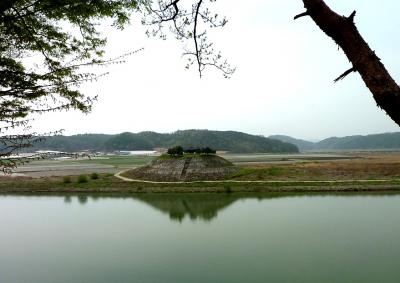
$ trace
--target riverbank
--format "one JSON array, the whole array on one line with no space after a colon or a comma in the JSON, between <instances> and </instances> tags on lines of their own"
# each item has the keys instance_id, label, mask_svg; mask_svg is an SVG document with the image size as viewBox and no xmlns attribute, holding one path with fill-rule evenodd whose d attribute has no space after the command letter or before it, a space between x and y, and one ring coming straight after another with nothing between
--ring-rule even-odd
<instances>
[{"instance_id":1,"label":"riverbank","mask_svg":"<svg viewBox=\"0 0 400 283\"><path fill-rule=\"evenodd\" d=\"M273 164L259 163L239 166L240 170L226 177L229 180L217 181L167 182L141 181L135 179L128 173L121 172L133 167L132 162L140 162L135 159L128 164L126 160L122 161L117 158L118 164L125 163L122 167L113 163L113 171L107 172L98 171L100 164L94 163L97 167L90 167L90 169L68 170L75 165L56 161L44 163L31 164L33 171L37 165L41 169L46 166L52 169L63 170L62 175L57 171L48 171L41 176L35 172L31 172L25 176L8 177L0 176L0 193L136 193L220 193L243 192L275 192L279 193L292 192L400 192L400 154L382 154L364 155L358 159L350 160L340 160L325 162L306 162L290 164ZM118 178L113 175L117 170L121 173ZM84 178L79 181L79 175L83 174ZM106 162L116 162L113 158ZM97 159L89 162L99 162ZM98 178L91 178L93 174Z\"/></svg>"},{"instance_id":2,"label":"riverbank","mask_svg":"<svg viewBox=\"0 0 400 283\"><path fill-rule=\"evenodd\" d=\"M107 175L99 175L98 179L93 179L87 178L84 182L80 182L78 177L73 176L69 179L59 177L41 178L38 179L15 177L2 178L0 184L0 193L4 194L9 193L222 193L245 192L400 192L400 179L384 180L345 180L337 181L333 180L303 181L242 181L188 182L162 183L154 183L134 181L130 182L124 181L115 177L116 176L105 174Z\"/></svg>"}]
</instances>

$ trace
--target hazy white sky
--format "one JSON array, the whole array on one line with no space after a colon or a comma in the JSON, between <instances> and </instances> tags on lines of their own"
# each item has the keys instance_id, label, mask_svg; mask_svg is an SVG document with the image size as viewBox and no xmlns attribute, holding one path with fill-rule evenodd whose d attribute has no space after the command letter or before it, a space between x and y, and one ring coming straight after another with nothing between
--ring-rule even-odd
<instances>
[{"instance_id":1,"label":"hazy white sky","mask_svg":"<svg viewBox=\"0 0 400 283\"><path fill-rule=\"evenodd\" d=\"M83 91L100 96L91 114L85 115L75 112L47 114L38 117L34 124L36 130L43 131L65 128L65 134L90 133L111 133L148 131L166 132L187 129L233 130L262 135L283 134L309 139L321 139L326 137L399 131L399 127L382 111L378 109L371 95L358 74L352 74L336 85L332 81L351 66L345 56L330 39L325 36L308 17L293 21L293 16L304 10L302 0L251 0L243 1L220 0L209 6L227 17L229 21L225 27L211 34L216 45L237 69L231 79L224 79L220 73L209 69L201 80L194 68L188 71L184 68L186 60L181 57L182 45L171 37L166 41L147 38L144 34L145 28L140 25L140 15L134 15L132 24L122 31L105 28L109 42L106 49L109 58L143 47L143 51L128 58L125 64L112 66L107 69L111 74L96 83L85 84ZM398 0L326 0L331 7L342 14L349 15L353 10L357 10L356 22L360 31L395 78L400 78L400 38L397 33L400 23Z\"/></svg>"}]
</instances>

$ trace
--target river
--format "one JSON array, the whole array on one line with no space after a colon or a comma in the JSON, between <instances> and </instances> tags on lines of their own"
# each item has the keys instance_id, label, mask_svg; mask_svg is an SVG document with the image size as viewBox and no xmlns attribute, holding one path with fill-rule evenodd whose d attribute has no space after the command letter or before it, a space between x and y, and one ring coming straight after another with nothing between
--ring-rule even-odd
<instances>
[{"instance_id":1,"label":"river","mask_svg":"<svg viewBox=\"0 0 400 283\"><path fill-rule=\"evenodd\" d=\"M130 282L145 283L236 282L345 283L363 282L400 283L400 195L364 195L334 194L326 195L234 194L141 194L128 196L120 195L75 195L43 196L0 195L0 282L5 283L119 283Z\"/></svg>"}]
</instances>

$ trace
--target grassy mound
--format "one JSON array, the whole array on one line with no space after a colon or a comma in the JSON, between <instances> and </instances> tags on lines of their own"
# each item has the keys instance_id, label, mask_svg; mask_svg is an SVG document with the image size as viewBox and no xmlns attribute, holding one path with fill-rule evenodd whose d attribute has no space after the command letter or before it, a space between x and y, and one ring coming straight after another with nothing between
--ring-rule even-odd
<instances>
[{"instance_id":1,"label":"grassy mound","mask_svg":"<svg viewBox=\"0 0 400 283\"><path fill-rule=\"evenodd\" d=\"M124 176L134 179L157 181L194 181L217 180L224 180L230 175L238 170L232 163L219 156L215 155L186 154L178 157L173 157L168 155L164 155L152 161L149 165L131 170L125 173Z\"/></svg>"}]
</instances>

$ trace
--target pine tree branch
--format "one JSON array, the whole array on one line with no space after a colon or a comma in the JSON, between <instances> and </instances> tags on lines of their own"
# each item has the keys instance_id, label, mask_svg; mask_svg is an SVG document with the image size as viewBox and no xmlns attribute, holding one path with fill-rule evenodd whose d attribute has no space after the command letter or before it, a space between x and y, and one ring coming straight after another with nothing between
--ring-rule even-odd
<instances>
[{"instance_id":1,"label":"pine tree branch","mask_svg":"<svg viewBox=\"0 0 400 283\"><path fill-rule=\"evenodd\" d=\"M393 121L400 125L400 88L381 62L379 58L363 38L354 23L355 11L348 17L340 16L329 8L323 0L303 0L304 5L310 16L317 25L342 48L347 57L354 67L360 74L366 85L372 93L377 105L383 109L391 117Z\"/></svg>"}]
</instances>

